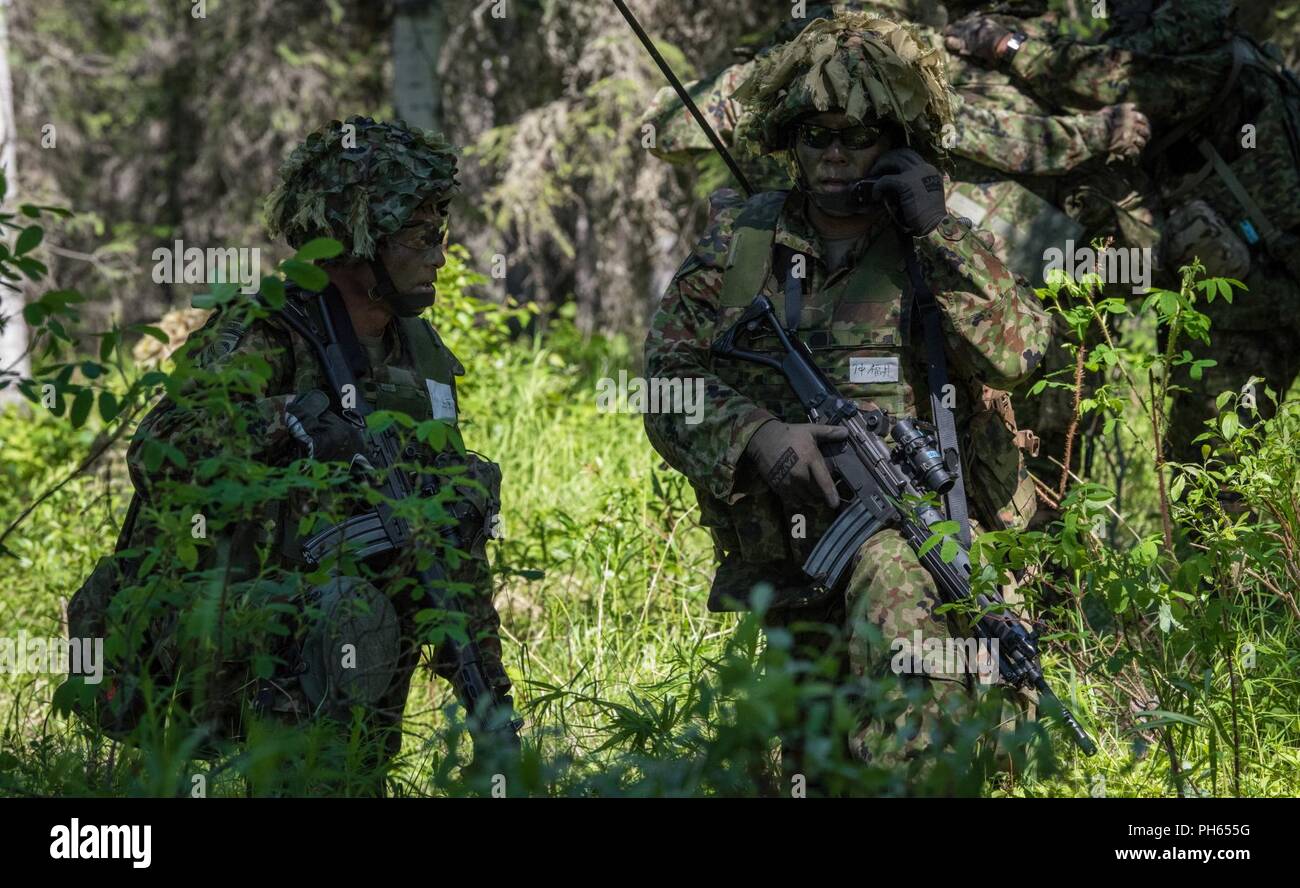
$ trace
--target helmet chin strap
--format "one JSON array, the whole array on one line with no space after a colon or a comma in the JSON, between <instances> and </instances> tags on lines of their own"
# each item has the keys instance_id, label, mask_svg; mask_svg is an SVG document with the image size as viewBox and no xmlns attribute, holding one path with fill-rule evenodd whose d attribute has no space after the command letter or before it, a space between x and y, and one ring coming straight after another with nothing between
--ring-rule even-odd
<instances>
[{"instance_id":1,"label":"helmet chin strap","mask_svg":"<svg viewBox=\"0 0 1300 888\"><path fill-rule=\"evenodd\" d=\"M375 291L378 298L388 305L398 317L416 317L433 302L423 297L413 300L402 295L395 285L381 257L377 254L369 263L376 280Z\"/></svg>"}]
</instances>

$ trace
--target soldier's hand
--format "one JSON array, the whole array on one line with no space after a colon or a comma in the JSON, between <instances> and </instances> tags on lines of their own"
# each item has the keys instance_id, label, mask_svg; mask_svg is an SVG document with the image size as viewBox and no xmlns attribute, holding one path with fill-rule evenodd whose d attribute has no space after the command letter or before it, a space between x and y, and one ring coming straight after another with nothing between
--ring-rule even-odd
<instances>
[{"instance_id":1,"label":"soldier's hand","mask_svg":"<svg viewBox=\"0 0 1300 888\"><path fill-rule=\"evenodd\" d=\"M814 504L822 500L832 509L838 508L841 502L829 470L818 444L846 440L847 430L841 427L813 424L788 424L772 419L758 429L750 439L746 452L765 481L784 502L799 504Z\"/></svg>"},{"instance_id":2,"label":"soldier's hand","mask_svg":"<svg viewBox=\"0 0 1300 888\"><path fill-rule=\"evenodd\" d=\"M286 407L285 423L290 433L305 449L309 458L324 460L344 460L351 464L358 461L364 463L363 468L370 465L363 454L365 447L364 437L360 429L329 409L330 405L329 397L320 389L314 389L307 393L296 396Z\"/></svg>"},{"instance_id":3,"label":"soldier's hand","mask_svg":"<svg viewBox=\"0 0 1300 888\"><path fill-rule=\"evenodd\" d=\"M950 51L960 55L974 58L991 65L996 64L1005 45L1013 33L992 19L975 14L949 25L945 30L945 47Z\"/></svg>"},{"instance_id":4,"label":"soldier's hand","mask_svg":"<svg viewBox=\"0 0 1300 888\"><path fill-rule=\"evenodd\" d=\"M910 148L897 148L884 153L869 172L870 177L880 177L873 187L872 196L873 200L888 200L897 210L897 220L906 233L914 237L920 237L930 233L940 224L947 213L944 194L942 173Z\"/></svg>"},{"instance_id":5,"label":"soldier's hand","mask_svg":"<svg viewBox=\"0 0 1300 888\"><path fill-rule=\"evenodd\" d=\"M1128 160L1136 158L1149 142L1151 135L1151 126L1149 120L1142 112L1138 111L1134 103L1124 103L1105 107L1098 112L1104 116L1109 132L1109 142L1108 151L1111 157Z\"/></svg>"}]
</instances>

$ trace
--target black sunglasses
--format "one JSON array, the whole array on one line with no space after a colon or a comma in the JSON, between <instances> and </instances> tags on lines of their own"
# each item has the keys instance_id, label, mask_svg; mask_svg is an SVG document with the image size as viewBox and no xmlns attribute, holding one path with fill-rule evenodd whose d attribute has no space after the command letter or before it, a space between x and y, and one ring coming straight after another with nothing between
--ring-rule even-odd
<instances>
[{"instance_id":1,"label":"black sunglasses","mask_svg":"<svg viewBox=\"0 0 1300 888\"><path fill-rule=\"evenodd\" d=\"M848 150L859 150L867 148L879 142L884 132L883 128L878 126L858 125L840 129L804 123L798 127L798 138L803 145L816 149L827 149L838 139L842 147Z\"/></svg>"},{"instance_id":2,"label":"black sunglasses","mask_svg":"<svg viewBox=\"0 0 1300 888\"><path fill-rule=\"evenodd\" d=\"M423 222L410 225L400 229L391 236L391 240L409 249L415 250L424 249L436 245L446 245L448 238L448 220L444 215L438 225L434 225L429 222Z\"/></svg>"}]
</instances>

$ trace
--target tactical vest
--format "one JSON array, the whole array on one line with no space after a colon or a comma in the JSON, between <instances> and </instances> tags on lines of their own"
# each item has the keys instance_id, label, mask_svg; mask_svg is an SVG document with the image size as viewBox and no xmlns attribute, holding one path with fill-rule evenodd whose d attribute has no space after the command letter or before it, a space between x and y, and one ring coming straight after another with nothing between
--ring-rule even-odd
<instances>
[{"instance_id":1,"label":"tactical vest","mask_svg":"<svg viewBox=\"0 0 1300 888\"><path fill-rule=\"evenodd\" d=\"M1234 34L1229 44L1233 54L1232 69L1205 113L1185 120L1148 149L1148 157L1159 158L1185 138L1205 162L1199 170L1177 181L1176 186L1165 189L1164 198L1168 206L1180 208L1187 200L1202 198L1219 213L1241 241L1286 266L1294 277L1300 278L1300 204L1294 198L1294 186L1300 179L1300 81L1262 46L1243 34ZM1223 108L1243 107L1248 103L1258 106L1251 122L1258 147L1239 150L1230 161L1216 148L1215 128L1222 123ZM1249 302L1234 306L1235 321L1242 321L1253 308ZM1232 129L1225 138L1238 141L1243 135Z\"/></svg>"},{"instance_id":2,"label":"tactical vest","mask_svg":"<svg viewBox=\"0 0 1300 888\"><path fill-rule=\"evenodd\" d=\"M916 404L928 402L923 339L913 325L913 299L899 242L888 229L877 235L855 265L819 292L804 294L798 330L820 368L841 391L865 409L871 403L892 414L917 416ZM1008 395L970 381L967 396L958 398L958 430L971 507L986 529L1025 528L1037 510L1036 494L1022 454L1037 452L1037 440L1031 431L1018 429ZM778 317L786 318L786 296L774 265L775 230L787 200L767 193L750 200L737 217L723 273L718 330L731 326L760 291L772 300ZM724 381L789 424L808 421L780 371L747 362L716 361L713 368ZM755 351L778 352L774 334L749 339Z\"/></svg>"},{"instance_id":3,"label":"tactical vest","mask_svg":"<svg viewBox=\"0 0 1300 888\"><path fill-rule=\"evenodd\" d=\"M436 419L457 429L460 416L455 377L464 375L464 368L427 320L418 318L394 318L385 334L387 356L384 363L358 375L362 396L374 410L405 413L417 424ZM328 386L316 352L301 336L293 335L294 391L303 392L316 388L327 390ZM398 435L417 452L408 461L427 466L445 466L464 459L448 444L436 452L426 443L418 441L413 431L398 426ZM284 505L293 519L281 521L281 556L295 562L301 547L301 539L297 534L297 517L311 506L303 499L293 497ZM317 330L325 330L317 302L309 299L299 303L308 313Z\"/></svg>"},{"instance_id":4,"label":"tactical vest","mask_svg":"<svg viewBox=\"0 0 1300 888\"><path fill-rule=\"evenodd\" d=\"M843 393L863 405L869 401L894 414L914 414L917 395L926 396L924 377L911 329L911 299L898 240L886 232L878 235L852 268L839 274L829 287L804 294L797 329L820 367ZM779 317L786 318L786 293L777 278L781 271L773 268L775 227L786 202L768 194L748 203L737 218L723 276L719 330L729 326L761 291L770 297ZM787 422L807 421L778 370L747 363L719 362L714 368L723 379ZM768 334L750 340L756 351L778 352L775 335Z\"/></svg>"},{"instance_id":5,"label":"tactical vest","mask_svg":"<svg viewBox=\"0 0 1300 888\"><path fill-rule=\"evenodd\" d=\"M397 349L389 344L387 360L382 366L371 366L369 373L360 376L362 394L373 409L404 412L418 422L436 418L455 427L459 415L455 378L464 375L464 369L427 320L418 318L394 318L390 331L386 331L385 344L393 334L397 337ZM308 344L294 336L295 390L302 392L319 386L322 375L318 360ZM324 329L315 302L304 303L318 329Z\"/></svg>"}]
</instances>

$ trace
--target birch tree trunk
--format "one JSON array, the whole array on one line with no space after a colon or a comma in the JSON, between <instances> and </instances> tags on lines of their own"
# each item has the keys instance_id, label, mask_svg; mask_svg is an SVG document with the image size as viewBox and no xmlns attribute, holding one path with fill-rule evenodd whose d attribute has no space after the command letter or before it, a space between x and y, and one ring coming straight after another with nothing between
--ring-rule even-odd
<instances>
[{"instance_id":1,"label":"birch tree trunk","mask_svg":"<svg viewBox=\"0 0 1300 888\"><path fill-rule=\"evenodd\" d=\"M11 79L8 54L7 11L9 0L0 0L0 162L7 184L3 206L7 210L17 205L16 133ZM28 345L28 333L22 310L25 304L22 285L16 282L13 286L0 285L0 319L5 324L0 334L0 371L6 371L1 378L12 379L11 373L30 377L31 368L29 358L25 355ZM12 383L0 391L0 404L23 400Z\"/></svg>"},{"instance_id":2,"label":"birch tree trunk","mask_svg":"<svg viewBox=\"0 0 1300 888\"><path fill-rule=\"evenodd\" d=\"M441 131L442 115L438 62L445 35L445 10L441 0L399 0L394 15L392 37L394 69L393 105L398 116L412 126Z\"/></svg>"}]
</instances>

